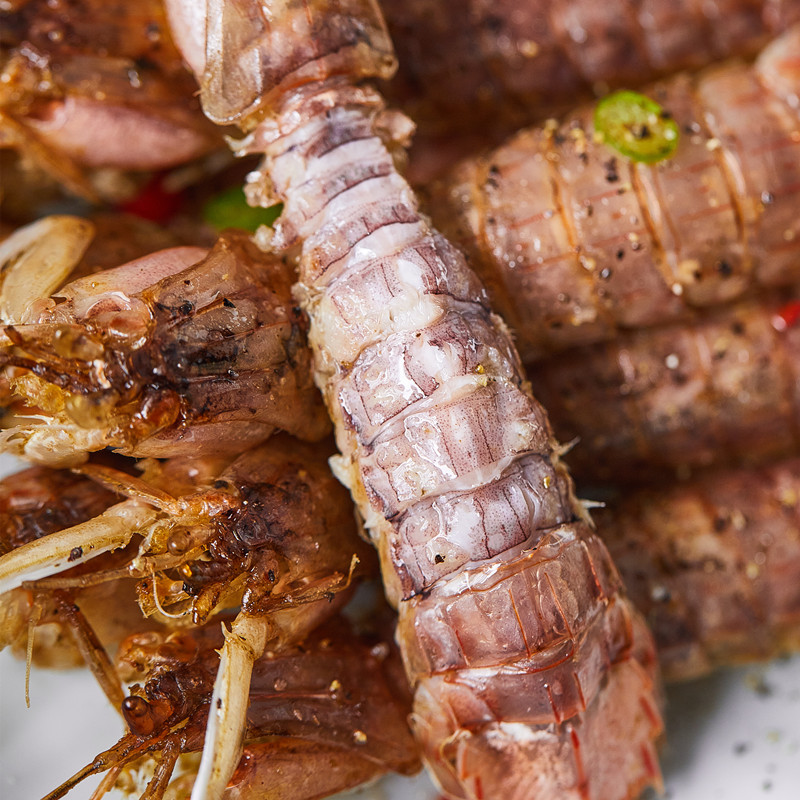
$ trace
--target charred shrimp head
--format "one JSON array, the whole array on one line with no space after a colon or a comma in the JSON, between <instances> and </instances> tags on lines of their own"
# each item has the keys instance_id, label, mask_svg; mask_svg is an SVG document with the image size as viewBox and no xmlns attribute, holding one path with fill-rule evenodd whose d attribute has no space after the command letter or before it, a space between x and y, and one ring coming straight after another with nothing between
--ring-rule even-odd
<instances>
[{"instance_id":1,"label":"charred shrimp head","mask_svg":"<svg viewBox=\"0 0 800 800\"><path fill-rule=\"evenodd\" d=\"M291 796L295 800L310 800L362 784L391 769L408 774L418 769L418 756L405 721L409 704L396 651L384 639L355 635L345 620L335 618L299 644L267 652L254 665L241 759L225 796L235 798ZM111 770L98 797L103 796L121 770L145 754L160 753L158 767L143 796L153 800L163 797L180 754L199 751L212 699L212 686L218 658L216 651L224 642L218 625L212 625L186 632L133 635L122 646L118 660L121 675L136 681L122 707L130 732L52 794L48 800L61 796L86 775ZM176 779L182 790L199 781L192 772Z\"/></svg>"},{"instance_id":2,"label":"charred shrimp head","mask_svg":"<svg viewBox=\"0 0 800 800\"><path fill-rule=\"evenodd\" d=\"M201 115L192 80L171 40L160 0L137 0L136 4L119 0L64 0L55 4L46 0L7 4L3 11L3 35L0 44L0 147L11 147L53 176L70 191L91 197L108 193L108 182L94 181L91 169L105 167L133 170L163 169L197 157L220 145L222 139Z\"/></svg>"},{"instance_id":3,"label":"charred shrimp head","mask_svg":"<svg viewBox=\"0 0 800 800\"><path fill-rule=\"evenodd\" d=\"M0 592L20 586L74 588L127 576L138 578L141 610L164 621L183 619L201 623L216 609L237 606L246 614L262 615L317 601L330 605L334 595L348 584L356 563L370 564L370 550L353 533L354 522L347 495L331 475L326 464L327 449L281 436L236 458L224 457L143 462L141 479L114 466L92 463L80 467L83 476L75 477L60 471L30 470L22 476L44 473L36 498L52 485L65 486L64 495L47 515L46 536L37 532L36 515L25 517L25 534L15 533L20 518L9 515L4 555L0 555ZM105 552L126 546L137 533L141 536L134 551L102 572L88 577L74 570ZM11 490L9 503L19 507L26 499ZM127 498L112 505L115 493ZM63 530L58 522L74 522Z\"/></svg>"},{"instance_id":4,"label":"charred shrimp head","mask_svg":"<svg viewBox=\"0 0 800 800\"><path fill-rule=\"evenodd\" d=\"M108 447L133 456L170 456L241 452L282 428L309 439L321 438L329 426L310 375L304 320L291 302L289 269L277 258L264 256L244 235L229 230L209 252L193 247L172 248L67 284L51 297L37 299L30 282L8 302L0 359L17 400L12 404L0 442L4 450L49 464L61 465L83 461L86 453ZM14 237L32 237L26 228L4 244L12 255L23 248Z\"/></svg>"}]
</instances>

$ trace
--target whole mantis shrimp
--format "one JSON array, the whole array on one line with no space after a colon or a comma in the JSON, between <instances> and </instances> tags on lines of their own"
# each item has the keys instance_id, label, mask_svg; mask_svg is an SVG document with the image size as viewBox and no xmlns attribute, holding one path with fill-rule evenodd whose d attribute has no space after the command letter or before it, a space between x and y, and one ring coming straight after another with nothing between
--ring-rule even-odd
<instances>
[{"instance_id":1,"label":"whole mantis shrimp","mask_svg":"<svg viewBox=\"0 0 800 800\"><path fill-rule=\"evenodd\" d=\"M628 332L609 342L578 347L539 362L533 371L535 391L549 410L555 432L563 441L579 440L569 459L572 470L588 482L657 479L666 473L722 463L754 463L800 451L800 307L796 290L714 309L694 321Z\"/></svg>"},{"instance_id":2,"label":"whole mantis shrimp","mask_svg":"<svg viewBox=\"0 0 800 800\"><path fill-rule=\"evenodd\" d=\"M401 147L410 128L402 117L384 112L380 95L360 81L392 73L392 49L376 7L367 0L272 3L210 1L206 4L170 3L173 30L200 80L204 111L218 122L236 122L250 132L239 152L264 152L266 161L247 186L252 203L270 205L280 199L285 206L273 232L261 230L260 243L278 252L299 246L300 296L310 316L317 375L335 422L341 451L336 470L351 489L382 558L387 594L400 610L399 639L415 694L414 725L427 761L448 797L626 798L659 779L653 744L661 728L650 673L637 659L639 626L605 550L585 519L551 438L544 414L529 392L504 323L489 311L487 296L459 253L421 219L412 192L394 168L391 152ZM219 769L194 797L220 797L230 775Z\"/></svg>"},{"instance_id":3,"label":"whole mantis shrimp","mask_svg":"<svg viewBox=\"0 0 800 800\"><path fill-rule=\"evenodd\" d=\"M173 248L61 285L81 253L49 259L46 276L36 251L46 234L66 237L45 219L13 235L3 245L4 261L15 266L5 274L1 295L6 305L5 328L0 338L0 358L14 394L0 438L4 450L49 464L79 463L89 452L108 447L132 456L167 456L224 452L237 453L269 437L279 427L310 439L323 437L329 425L307 369L310 359L305 342L305 322L291 301L289 267L277 258L264 256L244 234L231 231L223 235L210 251L194 247ZM61 227L77 226L85 249L86 222L59 218ZM31 285L28 261L34 262L40 285Z\"/></svg>"},{"instance_id":4,"label":"whole mantis shrimp","mask_svg":"<svg viewBox=\"0 0 800 800\"><path fill-rule=\"evenodd\" d=\"M800 86L796 64L800 46L800 30L796 27L768 47L753 66L738 63L716 68L695 77L680 75L647 90L681 130L677 148L670 158L650 165L622 158L596 138L592 120L594 107L581 108L562 121L523 131L492 153L464 162L431 192L429 207L437 224L464 248L516 336L524 360L533 360L556 350L613 337L621 329L655 325L692 315L693 310L724 302L757 288L789 284L798 280L800 229L796 208L800 179L800 123L796 100Z\"/></svg>"}]
</instances>

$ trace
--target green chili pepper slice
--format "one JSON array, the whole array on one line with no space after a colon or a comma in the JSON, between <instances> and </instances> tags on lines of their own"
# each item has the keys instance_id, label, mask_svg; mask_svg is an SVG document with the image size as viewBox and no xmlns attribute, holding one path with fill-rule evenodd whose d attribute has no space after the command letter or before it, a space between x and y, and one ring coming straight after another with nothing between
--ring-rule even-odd
<instances>
[{"instance_id":1,"label":"green chili pepper slice","mask_svg":"<svg viewBox=\"0 0 800 800\"><path fill-rule=\"evenodd\" d=\"M679 137L679 128L674 119L658 103L639 93L625 90L613 93L599 102L594 112L594 128L606 144L632 160L648 163L653 163L669 158L677 148Z\"/></svg>"},{"instance_id":2,"label":"green chili pepper slice","mask_svg":"<svg viewBox=\"0 0 800 800\"><path fill-rule=\"evenodd\" d=\"M233 227L253 232L261 225L272 226L283 210L283 204L279 203L267 208L249 206L242 186L236 186L221 193L210 199L203 208L203 219L217 230Z\"/></svg>"}]
</instances>

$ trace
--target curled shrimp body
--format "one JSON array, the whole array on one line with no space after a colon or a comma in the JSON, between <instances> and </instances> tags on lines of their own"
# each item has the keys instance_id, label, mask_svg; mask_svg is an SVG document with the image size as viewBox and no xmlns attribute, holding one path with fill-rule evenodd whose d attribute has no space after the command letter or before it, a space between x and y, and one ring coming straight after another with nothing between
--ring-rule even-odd
<instances>
[{"instance_id":1,"label":"curled shrimp body","mask_svg":"<svg viewBox=\"0 0 800 800\"><path fill-rule=\"evenodd\" d=\"M109 447L127 455L168 457L242 451L282 428L309 439L322 438L327 429L324 411L306 366L310 360L305 343L305 322L291 300L288 267L276 258L266 257L243 235L230 230L208 251L194 247L173 248L66 284L47 300L28 295L17 299L2 336L0 359L16 396L1 436L4 450L55 466L81 462L87 453Z\"/></svg>"},{"instance_id":2,"label":"curled shrimp body","mask_svg":"<svg viewBox=\"0 0 800 800\"><path fill-rule=\"evenodd\" d=\"M429 765L449 798L526 797L620 800L659 780L653 743L661 728L650 671L637 637L640 627L607 554L574 499L542 410L530 394L505 325L489 309L487 295L461 255L420 216L413 193L395 169L392 157L410 130L405 118L385 112L379 95L360 80L391 74L391 51L375 5L355 0L274 3L212 1L194 15L207 21L205 49L187 56L201 76L203 106L217 121L234 121L251 132L239 150L265 153L264 165L247 186L252 202L286 204L273 232L262 230L258 242L277 251L300 247L298 294L309 314L317 377L334 420L341 456L335 462L337 474L349 485L381 557L387 593L400 610L399 642L415 695L413 721ZM238 76L234 96L222 91L231 75ZM173 4L191 16L191 4ZM219 797L216 787L202 796Z\"/></svg>"},{"instance_id":3,"label":"curled shrimp body","mask_svg":"<svg viewBox=\"0 0 800 800\"><path fill-rule=\"evenodd\" d=\"M654 164L638 163L623 157L595 137L591 107L581 108L559 122L526 129L492 152L463 162L431 193L430 208L437 224L463 247L516 336L523 359L529 361L571 346L612 338L621 330L663 324L765 287L786 286L798 280L800 229L796 209L800 178L800 120L796 106L800 28L793 28L764 51L754 66L738 63L716 67L698 76L680 75L646 90L680 126L679 146L671 157Z\"/></svg>"}]
</instances>

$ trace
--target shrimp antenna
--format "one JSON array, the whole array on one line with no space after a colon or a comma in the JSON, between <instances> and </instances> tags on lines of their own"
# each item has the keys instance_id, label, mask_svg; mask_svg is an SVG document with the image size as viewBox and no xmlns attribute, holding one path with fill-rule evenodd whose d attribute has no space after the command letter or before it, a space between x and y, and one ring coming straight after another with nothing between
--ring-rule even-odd
<instances>
[{"instance_id":1,"label":"shrimp antenna","mask_svg":"<svg viewBox=\"0 0 800 800\"><path fill-rule=\"evenodd\" d=\"M70 593L64 590L55 590L53 594L62 617L70 627L75 643L81 655L111 704L119 712L125 697L119 675L93 628L78 606L73 603Z\"/></svg>"},{"instance_id":2,"label":"shrimp antenna","mask_svg":"<svg viewBox=\"0 0 800 800\"><path fill-rule=\"evenodd\" d=\"M126 501L109 508L99 516L74 526L27 543L0 557L0 594L18 587L27 581L33 581L64 571L106 552L126 546L130 541L134 533L154 523L158 513L151 508L131 501Z\"/></svg>"},{"instance_id":3,"label":"shrimp antenna","mask_svg":"<svg viewBox=\"0 0 800 800\"><path fill-rule=\"evenodd\" d=\"M263 653L266 646L270 624L262 617L256 617L240 612L231 625L230 632L223 626L224 644L220 653L220 663L212 694L202 756L190 800L220 800L227 785L240 759L245 728L251 678L254 663Z\"/></svg>"},{"instance_id":4,"label":"shrimp antenna","mask_svg":"<svg viewBox=\"0 0 800 800\"><path fill-rule=\"evenodd\" d=\"M156 749L155 745L170 733L166 730L163 735L155 739L143 739L129 733L124 736L111 748L97 755L90 764L85 766L66 781L45 796L42 800L58 800L66 795L73 788L81 782L92 775L123 766L148 750Z\"/></svg>"},{"instance_id":5,"label":"shrimp antenna","mask_svg":"<svg viewBox=\"0 0 800 800\"><path fill-rule=\"evenodd\" d=\"M162 750L160 760L153 776L139 800L157 800L162 797L172 775L181 753L181 741L179 737L172 737L167 739Z\"/></svg>"},{"instance_id":6,"label":"shrimp antenna","mask_svg":"<svg viewBox=\"0 0 800 800\"><path fill-rule=\"evenodd\" d=\"M122 771L124 764L118 764L110 769L105 775L92 794L89 800L102 800L113 787Z\"/></svg>"}]
</instances>

